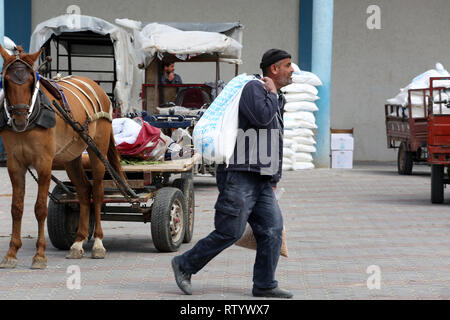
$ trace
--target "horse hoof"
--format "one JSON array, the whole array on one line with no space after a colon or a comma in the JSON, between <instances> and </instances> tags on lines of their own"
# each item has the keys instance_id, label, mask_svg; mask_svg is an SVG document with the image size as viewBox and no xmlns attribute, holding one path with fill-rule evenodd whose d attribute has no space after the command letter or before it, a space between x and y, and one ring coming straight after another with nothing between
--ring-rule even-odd
<instances>
[{"instance_id":1,"label":"horse hoof","mask_svg":"<svg viewBox=\"0 0 450 320\"><path fill-rule=\"evenodd\" d=\"M15 258L4 258L0 264L0 268L3 269L11 269L16 267L18 260Z\"/></svg>"},{"instance_id":2,"label":"horse hoof","mask_svg":"<svg viewBox=\"0 0 450 320\"><path fill-rule=\"evenodd\" d=\"M31 267L31 269L45 269L47 264L47 262L45 258L40 257L36 257L35 259L34 257Z\"/></svg>"},{"instance_id":3,"label":"horse hoof","mask_svg":"<svg viewBox=\"0 0 450 320\"><path fill-rule=\"evenodd\" d=\"M81 250L79 249L72 248L66 256L66 259L80 259L82 258L84 254L84 250L82 248Z\"/></svg>"},{"instance_id":4,"label":"horse hoof","mask_svg":"<svg viewBox=\"0 0 450 320\"><path fill-rule=\"evenodd\" d=\"M106 249L102 248L93 248L92 251L91 257L94 259L104 259L106 255Z\"/></svg>"}]
</instances>

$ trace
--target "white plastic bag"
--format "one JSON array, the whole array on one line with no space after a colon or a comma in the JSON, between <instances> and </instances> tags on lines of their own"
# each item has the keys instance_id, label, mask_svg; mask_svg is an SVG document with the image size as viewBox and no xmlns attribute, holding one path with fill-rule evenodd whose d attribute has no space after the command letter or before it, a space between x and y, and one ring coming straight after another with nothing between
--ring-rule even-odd
<instances>
[{"instance_id":1,"label":"white plastic bag","mask_svg":"<svg viewBox=\"0 0 450 320\"><path fill-rule=\"evenodd\" d=\"M248 75L244 73L232 79L208 108L194 128L193 137L195 150L202 154L203 158L206 163L214 163L218 164L223 163L228 164L235 147L238 129L238 123L239 103L242 91L246 83L257 78L252 75Z\"/></svg>"}]
</instances>

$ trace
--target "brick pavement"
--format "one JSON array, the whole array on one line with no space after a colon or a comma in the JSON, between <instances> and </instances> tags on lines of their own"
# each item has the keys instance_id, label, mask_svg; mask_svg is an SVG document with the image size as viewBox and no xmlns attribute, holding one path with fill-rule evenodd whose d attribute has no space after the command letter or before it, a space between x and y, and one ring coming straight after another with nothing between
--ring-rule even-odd
<instances>
[{"instance_id":1,"label":"brick pavement","mask_svg":"<svg viewBox=\"0 0 450 320\"><path fill-rule=\"evenodd\" d=\"M277 274L281 286L292 291L295 299L450 299L450 195L447 190L444 205L431 205L430 200L430 179L428 166L415 167L413 176L398 176L394 164L357 164L353 170L338 170L320 169L285 173L281 184L286 190L280 202L286 223L289 258L280 258ZM153 246L150 234L150 225L136 222L103 222L107 257L103 260L89 259L92 241L85 246L86 257L81 260L65 260L65 252L54 249L47 237L47 250L48 266L46 270L29 270L34 253L37 230L33 209L37 187L31 177L27 175L27 189L22 230L23 246L18 255L19 263L14 270L0 270L0 299L151 299L190 300L221 299L251 300L252 272L255 251L234 246L226 250L192 278L194 295L182 296L173 279L169 260L178 253L159 253ZM214 179L209 177L195 177L196 201L195 235L191 243L182 245L180 252L187 250L213 229L213 208L217 194ZM5 254L8 247L11 225L10 212L11 191L6 168L0 168L0 257ZM370 275L365 271L372 265L378 266L381 273L381 289L368 290L367 282ZM69 276L68 268L76 264L81 270L81 289L68 289L66 283Z\"/></svg>"}]
</instances>

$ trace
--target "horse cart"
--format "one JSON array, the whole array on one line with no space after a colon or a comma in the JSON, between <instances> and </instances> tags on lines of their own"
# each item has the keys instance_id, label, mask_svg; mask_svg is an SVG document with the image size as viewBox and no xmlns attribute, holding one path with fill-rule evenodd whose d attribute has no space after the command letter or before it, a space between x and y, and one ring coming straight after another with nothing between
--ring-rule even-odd
<instances>
[{"instance_id":1,"label":"horse cart","mask_svg":"<svg viewBox=\"0 0 450 320\"><path fill-rule=\"evenodd\" d=\"M387 104L385 106L385 117L387 141L387 147L390 148L398 149L397 162L398 173L401 175L412 175L413 163L420 164L426 164L428 159L427 142L427 118L428 112L426 106L426 91L429 89L411 89L408 93L408 102L407 106ZM423 94L423 103L422 107L413 106L411 102L411 97L415 94Z\"/></svg>"},{"instance_id":2,"label":"horse cart","mask_svg":"<svg viewBox=\"0 0 450 320\"><path fill-rule=\"evenodd\" d=\"M191 241L194 229L195 201L192 171L195 163L200 155L196 154L192 157L167 161L158 164L136 165L127 165L121 166L127 178L127 183L131 190L130 194L123 194L110 174L105 174L104 187L104 197L101 217L101 221L122 221L151 223L151 235L155 248L163 252L177 251L182 243L187 243ZM75 238L78 226L79 206L78 200L73 187L70 182L60 182L56 180L57 183L51 194L48 207L48 218L47 223L49 237L54 247L63 250L69 249ZM89 228L89 239L92 235L94 230L94 223L93 214L91 214ZM83 165L89 175L89 159L83 156ZM172 174L181 176L176 179L169 186L169 178Z\"/></svg>"}]
</instances>

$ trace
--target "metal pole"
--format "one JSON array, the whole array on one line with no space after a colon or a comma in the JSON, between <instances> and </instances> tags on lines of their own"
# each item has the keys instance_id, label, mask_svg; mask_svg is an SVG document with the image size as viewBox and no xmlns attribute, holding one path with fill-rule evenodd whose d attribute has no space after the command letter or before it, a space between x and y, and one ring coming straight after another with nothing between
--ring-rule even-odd
<instances>
[{"instance_id":1,"label":"metal pole","mask_svg":"<svg viewBox=\"0 0 450 320\"><path fill-rule=\"evenodd\" d=\"M318 127L317 144L317 151L314 157L314 163L317 168L330 168L330 97L331 81L332 59L333 25L334 0L313 0L313 7L312 32L312 57L311 66L312 72L318 76L324 84L318 88L320 100L316 101L319 110L316 114L316 123Z\"/></svg>"}]
</instances>

